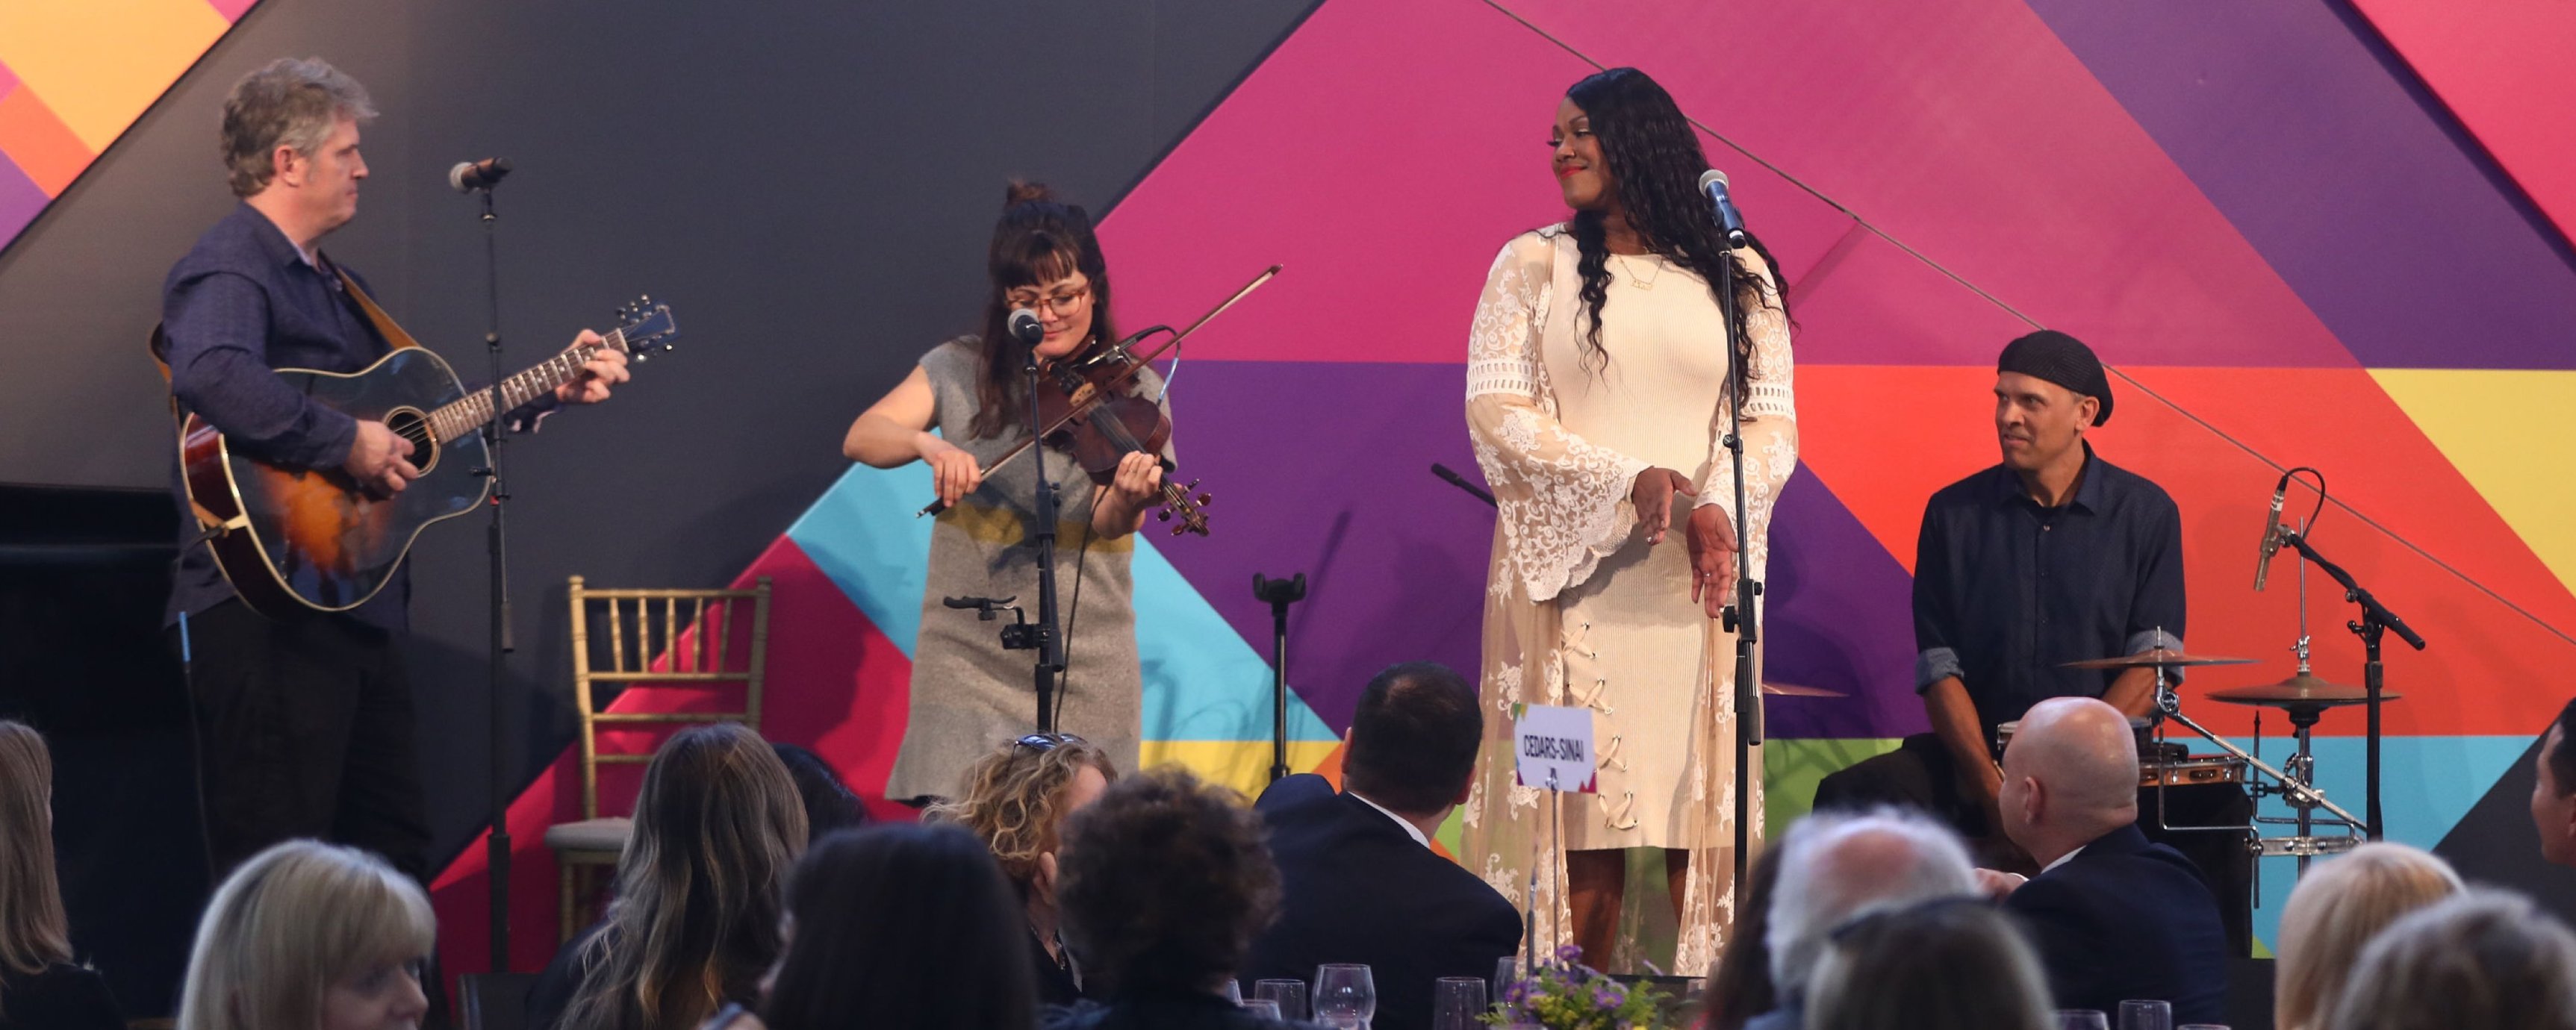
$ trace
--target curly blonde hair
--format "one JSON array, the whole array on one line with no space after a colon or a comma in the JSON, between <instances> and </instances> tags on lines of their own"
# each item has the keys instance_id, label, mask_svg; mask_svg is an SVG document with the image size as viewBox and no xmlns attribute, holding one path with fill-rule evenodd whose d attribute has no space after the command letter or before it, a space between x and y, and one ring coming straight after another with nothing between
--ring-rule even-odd
<instances>
[{"instance_id":1,"label":"curly blonde hair","mask_svg":"<svg viewBox=\"0 0 2576 1030\"><path fill-rule=\"evenodd\" d=\"M1039 856L1057 850L1071 784L1082 768L1094 768L1113 784L1119 777L1105 750L1073 735L1035 735L1006 743L968 768L964 797L932 806L925 814L928 819L955 823L983 840L1015 887L1024 893L1039 871ZM1041 748L1030 742L1044 738L1054 743Z\"/></svg>"}]
</instances>

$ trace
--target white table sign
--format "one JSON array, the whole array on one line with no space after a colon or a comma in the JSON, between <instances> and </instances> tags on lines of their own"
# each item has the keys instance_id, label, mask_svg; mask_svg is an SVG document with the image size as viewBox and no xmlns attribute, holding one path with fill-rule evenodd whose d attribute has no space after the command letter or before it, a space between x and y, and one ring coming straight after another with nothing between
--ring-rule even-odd
<instances>
[{"instance_id":1,"label":"white table sign","mask_svg":"<svg viewBox=\"0 0 2576 1030\"><path fill-rule=\"evenodd\" d=\"M1514 743L1518 781L1523 785L1547 788L1552 779L1559 791L1594 792L1596 771L1592 711L1587 708L1527 705L1515 724Z\"/></svg>"}]
</instances>

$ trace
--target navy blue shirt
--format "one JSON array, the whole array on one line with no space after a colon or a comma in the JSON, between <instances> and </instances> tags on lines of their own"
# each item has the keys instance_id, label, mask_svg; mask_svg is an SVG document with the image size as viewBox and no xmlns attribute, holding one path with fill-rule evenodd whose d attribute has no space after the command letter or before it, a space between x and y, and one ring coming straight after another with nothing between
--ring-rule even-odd
<instances>
[{"instance_id":1,"label":"navy blue shirt","mask_svg":"<svg viewBox=\"0 0 2576 1030\"><path fill-rule=\"evenodd\" d=\"M185 411L196 413L225 434L230 448L290 467L336 469L345 461L356 432L354 419L312 400L272 372L279 367L346 373L361 371L393 349L330 270L334 263L317 252L321 267L307 262L278 227L246 202L205 233L165 279L162 326L173 394ZM195 614L236 596L204 546L193 544L197 531L175 454L172 480L180 515L182 554L165 614L165 626L183 613ZM404 629L410 585L407 561L376 596L347 614L381 628ZM504 423L514 432L529 432L557 401L548 393L509 413ZM364 289L372 289L357 271L342 267Z\"/></svg>"},{"instance_id":2,"label":"navy blue shirt","mask_svg":"<svg viewBox=\"0 0 2576 1030\"><path fill-rule=\"evenodd\" d=\"M162 320L173 394L185 410L201 416L245 452L290 467L336 468L345 460L355 435L355 420L309 398L272 372L277 367L347 373L362 370L392 349L331 275L306 262L291 242L265 215L244 203L200 237L193 249L172 268L165 282ZM180 612L198 613L235 596L206 546L187 546L176 573L164 621L175 622ZM404 627L409 586L407 563L382 592L348 614L390 630ZM183 545L197 533L174 460L173 484L181 514Z\"/></svg>"},{"instance_id":3,"label":"navy blue shirt","mask_svg":"<svg viewBox=\"0 0 2576 1030\"><path fill-rule=\"evenodd\" d=\"M2043 508L2027 496L2018 474L1999 464L1943 488L1927 504L1918 545L1913 604L1918 649L1917 690L1924 690L1948 675L1960 677L1989 736L1996 723L2020 718L2032 704L2058 696L2102 697L2119 672L2062 669L2064 662L2136 653L2158 645L2179 649L2186 624L2179 508L2155 483L2103 461L2085 444L2086 464L2073 499L2059 508Z\"/></svg>"}]
</instances>

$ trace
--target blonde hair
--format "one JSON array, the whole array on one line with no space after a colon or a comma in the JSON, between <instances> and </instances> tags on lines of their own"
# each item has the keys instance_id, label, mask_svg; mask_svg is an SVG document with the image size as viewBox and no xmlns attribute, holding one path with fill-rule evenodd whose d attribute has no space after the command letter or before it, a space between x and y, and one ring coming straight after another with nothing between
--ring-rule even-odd
<instances>
[{"instance_id":1,"label":"blonde hair","mask_svg":"<svg viewBox=\"0 0 2576 1030\"><path fill-rule=\"evenodd\" d=\"M71 953L54 860L50 813L51 769L48 749L37 731L19 722L0 720L0 972L33 976L51 965L70 961ZM5 994L0 994L0 1019L5 1019Z\"/></svg>"},{"instance_id":2,"label":"blonde hair","mask_svg":"<svg viewBox=\"0 0 2576 1030\"><path fill-rule=\"evenodd\" d=\"M435 943L435 917L421 887L376 856L350 848L305 839L274 845L243 864L220 886L200 922L185 980L177 1030L265 1030L318 1025L328 988L382 964L425 960Z\"/></svg>"},{"instance_id":3,"label":"blonde hair","mask_svg":"<svg viewBox=\"0 0 2576 1030\"><path fill-rule=\"evenodd\" d=\"M622 1030L695 1027L728 1000L752 1000L758 979L778 957L784 881L807 842L806 814L791 775L770 744L744 725L721 723L684 730L665 742L646 769L629 838L619 861L617 897L609 909L609 930L595 937L580 957L588 974L560 1024L568 1030Z\"/></svg>"},{"instance_id":4,"label":"blonde hair","mask_svg":"<svg viewBox=\"0 0 2576 1030\"><path fill-rule=\"evenodd\" d=\"M2364 844L2344 856L2326 861L2299 881L2284 910L2279 937L2275 1024L2283 1030L2316 1030L2343 987L2345 978L2374 936L2405 915L2463 891L2463 883L2441 858L2408 845L2381 842Z\"/></svg>"},{"instance_id":5,"label":"blonde hair","mask_svg":"<svg viewBox=\"0 0 2576 1030\"><path fill-rule=\"evenodd\" d=\"M2473 889L2399 918L2365 947L2334 1006L2328 1024L2338 1030L2451 1030L2472 1027L2510 1027L2516 1030L2576 1030L2576 934L2517 894L2493 889Z\"/></svg>"},{"instance_id":6,"label":"blonde hair","mask_svg":"<svg viewBox=\"0 0 2576 1030\"><path fill-rule=\"evenodd\" d=\"M1041 749L1017 739L984 756L967 769L965 797L933 806L925 814L926 819L956 823L983 841L1015 887L1025 893L1038 874L1040 856L1057 850L1071 784L1085 766L1097 770L1107 782L1116 783L1118 775L1105 750L1076 736L1055 734L1052 745Z\"/></svg>"}]
</instances>

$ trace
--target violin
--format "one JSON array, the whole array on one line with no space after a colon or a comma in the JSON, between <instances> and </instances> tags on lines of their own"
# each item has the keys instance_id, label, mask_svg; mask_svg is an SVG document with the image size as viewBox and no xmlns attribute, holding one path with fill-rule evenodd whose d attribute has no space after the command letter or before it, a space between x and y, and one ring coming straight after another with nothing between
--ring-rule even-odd
<instances>
[{"instance_id":1,"label":"violin","mask_svg":"<svg viewBox=\"0 0 2576 1030\"><path fill-rule=\"evenodd\" d=\"M1147 362L1134 356L1131 344L1108 347L1078 362L1057 362L1044 369L1036 399L1040 423L1053 427L1045 441L1069 452L1097 485L1110 486L1125 455L1141 451L1159 456L1171 435L1171 421L1156 399L1126 389ZM1167 459L1162 461L1167 476L1160 485L1156 519L1169 523L1178 515L1171 535L1209 533L1204 506L1213 502L1211 493L1193 495L1197 480L1178 487L1167 477L1175 466Z\"/></svg>"},{"instance_id":2,"label":"violin","mask_svg":"<svg viewBox=\"0 0 2576 1030\"><path fill-rule=\"evenodd\" d=\"M1282 268L1274 264L1186 329L1176 333L1166 326L1154 326L1075 361L1057 362L1042 371L1036 395L1040 423L1047 427L1041 439L1071 453L1094 482L1105 487L1114 481L1116 469L1125 455L1139 451L1159 455L1171 436L1171 422L1156 399L1129 391L1137 376L1154 358L1174 349L1203 326L1275 276ZM1211 493L1191 493L1199 484L1176 485L1167 478L1159 488L1158 520L1168 522L1178 516L1171 535L1209 533L1205 507L1213 502ZM988 474L1020 456L1031 444L1025 440L984 470ZM1135 345L1158 332L1170 337L1151 352L1137 354ZM946 506L935 500L916 515L935 515ZM1165 460L1166 473L1174 467Z\"/></svg>"}]
</instances>

